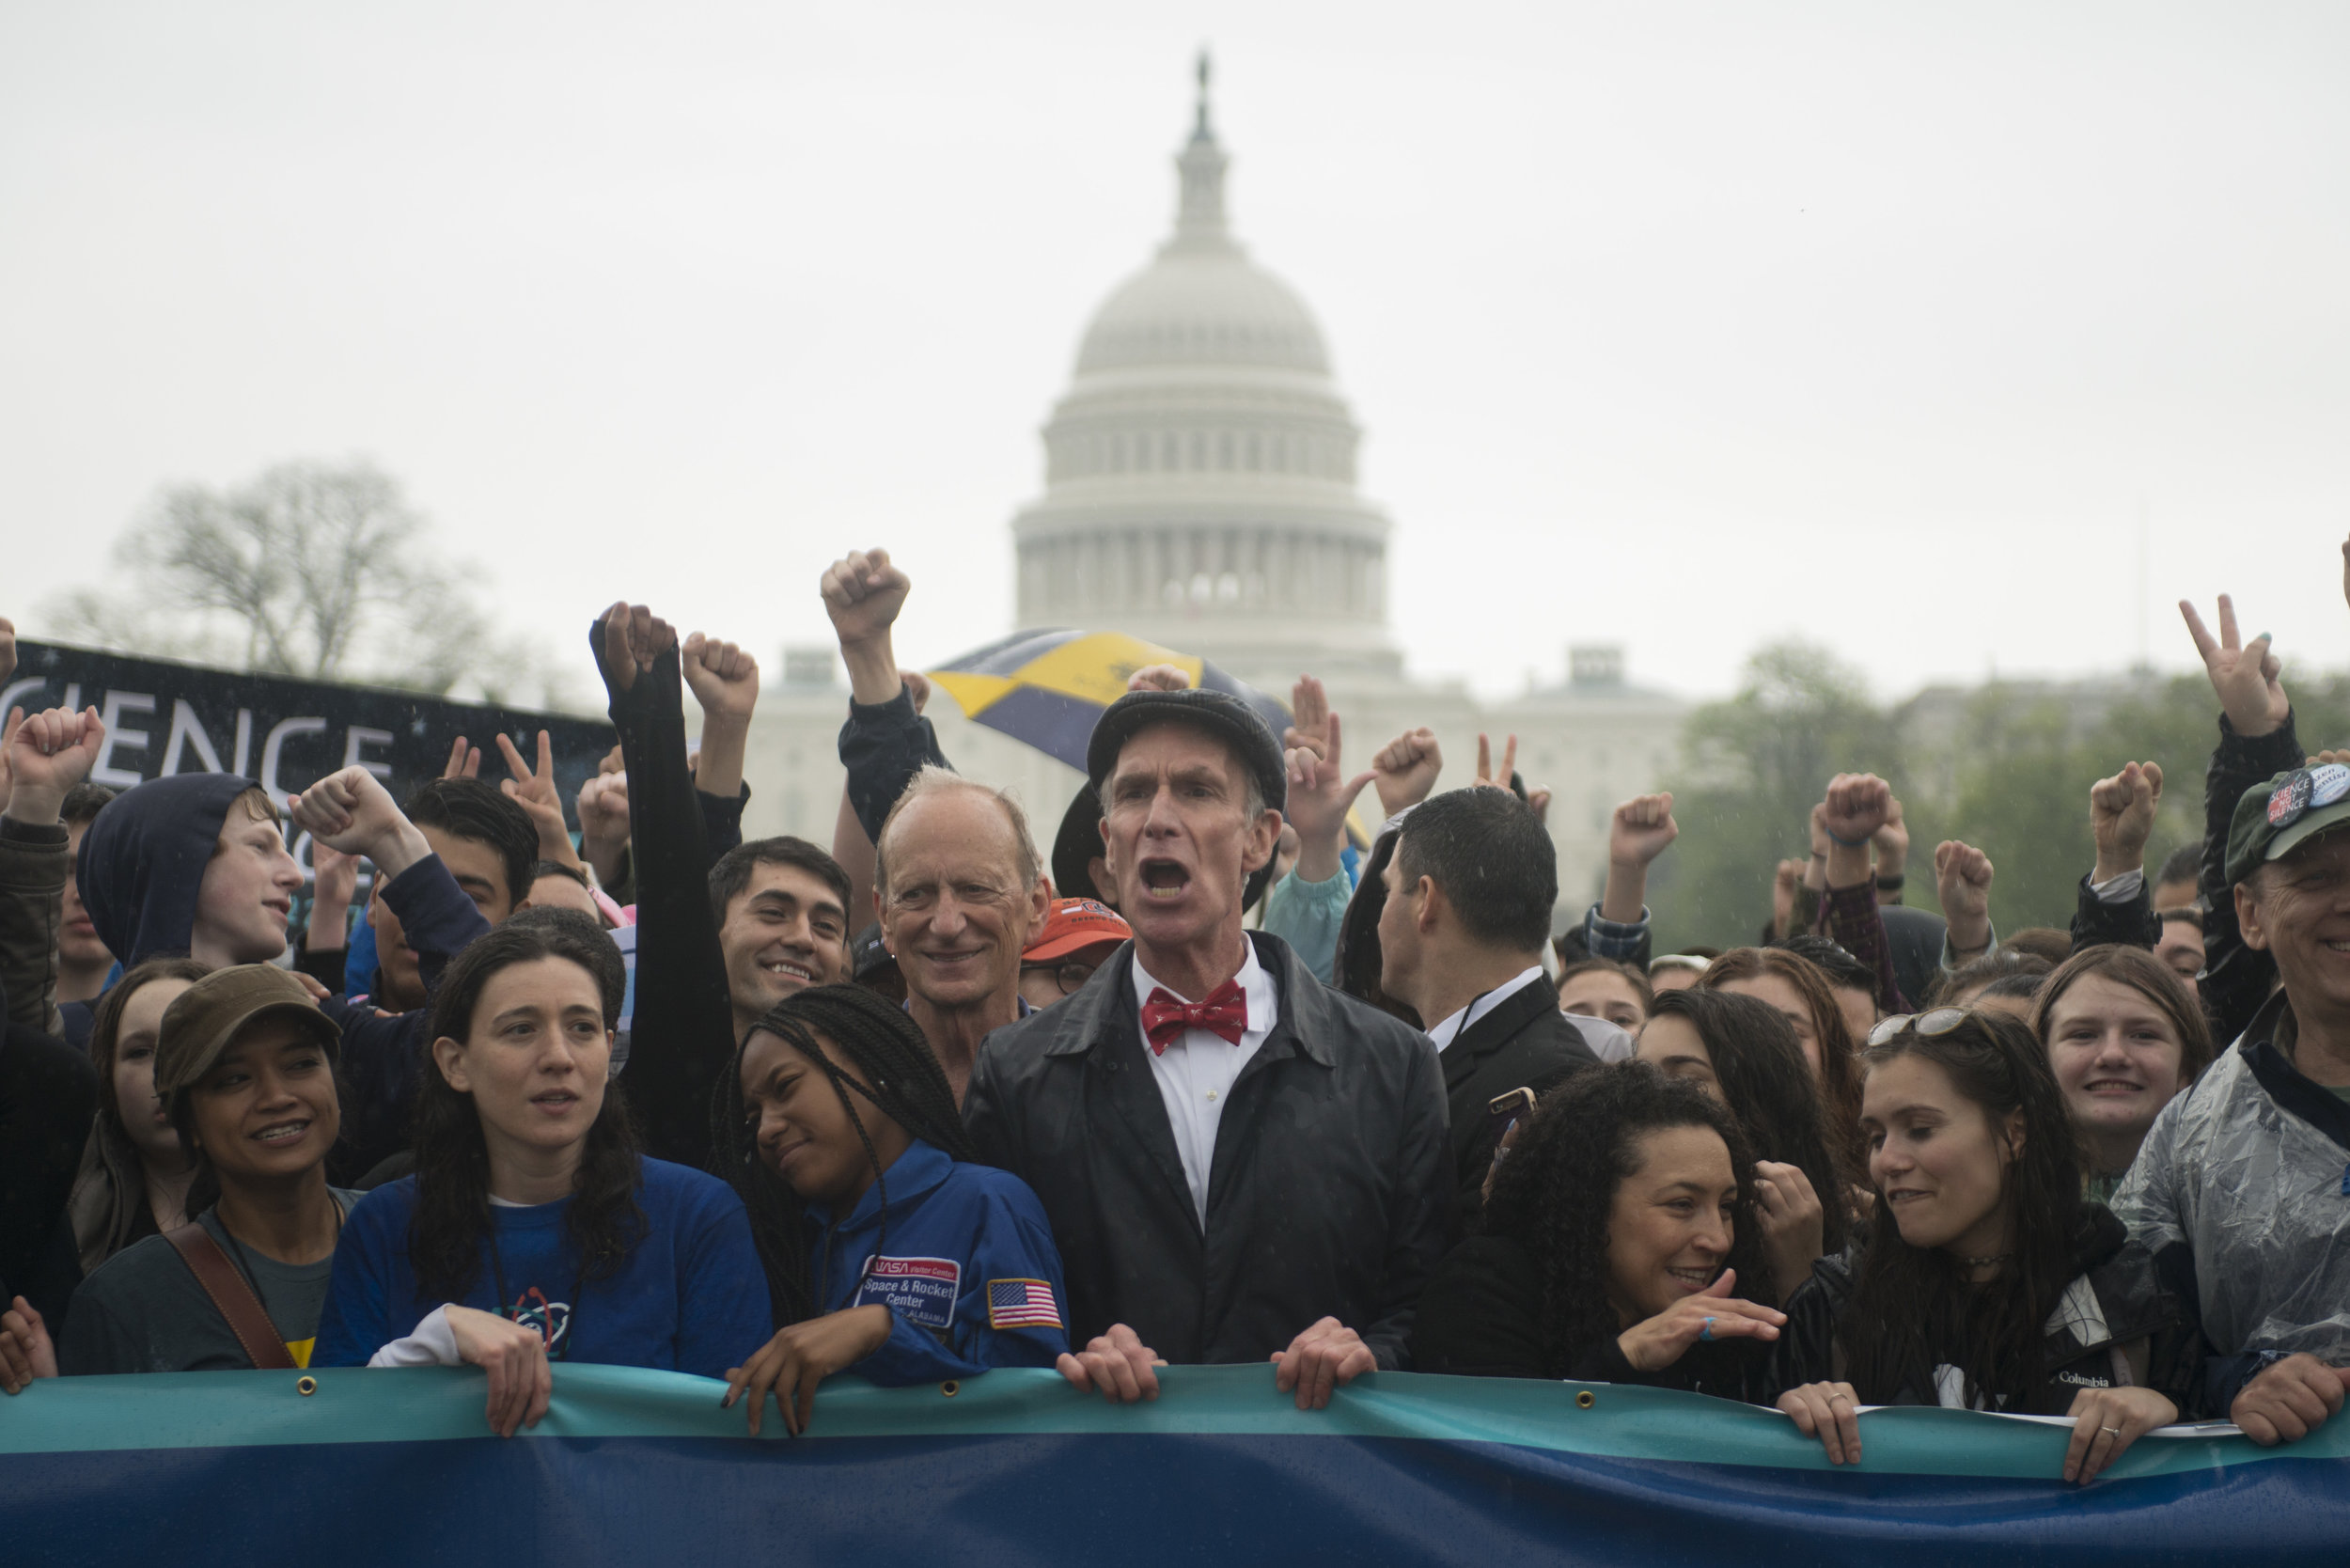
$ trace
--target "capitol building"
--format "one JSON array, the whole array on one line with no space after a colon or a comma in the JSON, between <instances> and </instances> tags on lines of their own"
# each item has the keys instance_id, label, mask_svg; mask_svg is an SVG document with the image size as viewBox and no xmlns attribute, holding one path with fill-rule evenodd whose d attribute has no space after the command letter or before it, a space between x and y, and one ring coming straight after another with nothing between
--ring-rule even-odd
<instances>
[{"instance_id":1,"label":"capitol building","mask_svg":"<svg viewBox=\"0 0 2350 1568\"><path fill-rule=\"evenodd\" d=\"M1470 781L1479 733L1519 736L1518 769L1530 786L1554 792L1547 823L1559 852L1560 922L1578 917L1604 876L1606 819L1616 801L1658 786L1673 766L1684 704L1627 682L1621 650L1607 645L1567 648L1564 679L1500 703L1480 704L1463 684L1412 680L1387 628L1389 518L1356 488L1361 432L1336 381L1323 332L1299 293L1252 259L1232 230L1226 199L1230 159L1211 126L1204 60L1195 126L1175 162L1181 183L1173 229L1146 266L1114 289L1085 329L1069 385L1043 426L1043 492L1012 518L1017 627L1115 630L1208 660L1283 701L1301 672L1322 677L1344 726L1347 769L1358 772L1391 736L1422 724L1436 731L1446 760L1439 789ZM781 679L763 680L747 771L762 783L745 813L745 834L790 833L830 843L843 778L835 749L847 695L833 649L786 649ZM1073 769L964 718L941 693L926 710L958 770L1016 790L1046 843L1082 777ZM1376 799L1366 791L1361 815L1375 820Z\"/></svg>"}]
</instances>

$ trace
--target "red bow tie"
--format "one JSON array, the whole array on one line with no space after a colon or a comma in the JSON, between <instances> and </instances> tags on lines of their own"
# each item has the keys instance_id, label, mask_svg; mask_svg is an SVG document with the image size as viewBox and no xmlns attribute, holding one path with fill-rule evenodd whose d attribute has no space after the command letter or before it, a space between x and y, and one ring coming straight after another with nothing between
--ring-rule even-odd
<instances>
[{"instance_id":1,"label":"red bow tie","mask_svg":"<svg viewBox=\"0 0 2350 1568\"><path fill-rule=\"evenodd\" d=\"M1198 1004L1185 1003L1163 987L1155 988L1139 1010L1152 1054L1160 1055L1188 1028L1201 1028L1215 1034L1237 1047L1247 1027L1247 1010L1245 993L1235 980L1228 981Z\"/></svg>"}]
</instances>

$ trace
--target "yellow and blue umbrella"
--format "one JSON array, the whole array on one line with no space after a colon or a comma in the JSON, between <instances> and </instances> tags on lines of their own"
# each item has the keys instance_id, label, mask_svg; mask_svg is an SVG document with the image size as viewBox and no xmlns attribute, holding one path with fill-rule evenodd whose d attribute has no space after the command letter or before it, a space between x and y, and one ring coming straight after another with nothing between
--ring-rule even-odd
<instances>
[{"instance_id":1,"label":"yellow and blue umbrella","mask_svg":"<svg viewBox=\"0 0 2350 1568\"><path fill-rule=\"evenodd\" d=\"M1017 633L926 672L932 683L952 698L970 719L1028 745L1083 772L1089 737L1104 710L1126 692L1128 679L1142 666L1166 663L1184 670L1195 686L1231 693L1251 704L1277 739L1291 719L1284 705L1225 673L1211 662L1120 633L1046 630Z\"/></svg>"}]
</instances>

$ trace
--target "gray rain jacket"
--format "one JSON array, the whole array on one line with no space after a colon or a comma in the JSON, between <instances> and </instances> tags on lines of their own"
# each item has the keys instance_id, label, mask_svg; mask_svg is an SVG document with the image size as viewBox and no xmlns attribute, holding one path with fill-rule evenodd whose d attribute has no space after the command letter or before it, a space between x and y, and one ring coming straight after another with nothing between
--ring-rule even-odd
<instances>
[{"instance_id":1,"label":"gray rain jacket","mask_svg":"<svg viewBox=\"0 0 2350 1568\"><path fill-rule=\"evenodd\" d=\"M2199 1307L2203 1333L2217 1354L2207 1369L2207 1408L2223 1417L2245 1383L2267 1363L2304 1351L2336 1365L2350 1361L2350 1104L2299 1074L2276 1041L2292 1015L2281 992L2259 1011L2238 1043L2159 1114L2112 1203L2133 1236L2153 1251L2166 1285Z\"/></svg>"}]
</instances>

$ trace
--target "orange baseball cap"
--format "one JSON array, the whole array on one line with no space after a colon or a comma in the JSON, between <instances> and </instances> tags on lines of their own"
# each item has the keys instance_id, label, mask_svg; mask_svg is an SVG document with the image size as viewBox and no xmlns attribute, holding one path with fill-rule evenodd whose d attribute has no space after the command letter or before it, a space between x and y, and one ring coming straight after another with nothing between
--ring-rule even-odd
<instances>
[{"instance_id":1,"label":"orange baseball cap","mask_svg":"<svg viewBox=\"0 0 2350 1568\"><path fill-rule=\"evenodd\" d=\"M1113 946L1132 938L1131 927L1113 910L1095 900L1087 898L1056 899L1046 920L1022 956L1025 963L1039 963L1058 959L1090 948Z\"/></svg>"}]
</instances>

